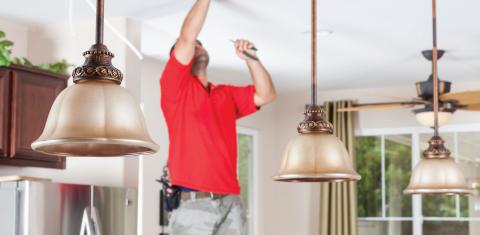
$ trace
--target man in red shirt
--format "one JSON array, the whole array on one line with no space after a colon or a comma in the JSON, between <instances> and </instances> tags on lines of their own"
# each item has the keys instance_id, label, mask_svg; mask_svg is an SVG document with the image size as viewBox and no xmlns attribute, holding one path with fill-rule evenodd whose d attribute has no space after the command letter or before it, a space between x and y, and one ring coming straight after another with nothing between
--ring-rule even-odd
<instances>
[{"instance_id":1,"label":"man in red shirt","mask_svg":"<svg viewBox=\"0 0 480 235\"><path fill-rule=\"evenodd\" d=\"M238 57L245 61L253 81L253 85L240 87L229 85L215 85L208 81L207 68L209 61L209 54L197 39L205 21L211 0L197 0L184 21L179 38L172 49L171 54L160 81L161 91L161 106L168 126L170 143L168 165L171 184L182 190L182 204L172 214L170 221L170 234L175 235L223 234L232 235L245 233L245 215L239 195L240 191L237 175L237 147L236 120L255 112L261 107L273 101L276 94L270 75L258 59L253 43L246 40L236 40L234 46Z\"/></svg>"}]
</instances>

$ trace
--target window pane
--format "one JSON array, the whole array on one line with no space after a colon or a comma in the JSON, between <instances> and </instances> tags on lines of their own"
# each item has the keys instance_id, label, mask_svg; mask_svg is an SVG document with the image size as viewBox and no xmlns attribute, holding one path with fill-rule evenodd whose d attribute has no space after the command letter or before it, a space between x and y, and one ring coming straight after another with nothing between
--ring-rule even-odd
<instances>
[{"instance_id":1,"label":"window pane","mask_svg":"<svg viewBox=\"0 0 480 235\"><path fill-rule=\"evenodd\" d=\"M422 196L423 210L423 215L426 217L456 217L456 201L455 196L448 196L432 195Z\"/></svg>"},{"instance_id":2,"label":"window pane","mask_svg":"<svg viewBox=\"0 0 480 235\"><path fill-rule=\"evenodd\" d=\"M480 132L466 132L457 134L458 146L458 156L456 156L456 160L464 173L469 183L469 187L475 188L472 196L462 196L460 201L461 217L480 217L480 155L478 154L480 151Z\"/></svg>"},{"instance_id":3,"label":"window pane","mask_svg":"<svg viewBox=\"0 0 480 235\"><path fill-rule=\"evenodd\" d=\"M468 217L472 216L473 217L478 216L478 214L476 215L470 215L469 210L470 212L470 208L469 202L470 204L470 197L468 196L460 196L460 216L463 217ZM473 203L475 202L473 198L472 202L472 206L476 205ZM474 212L476 211L474 207L472 208L472 212Z\"/></svg>"},{"instance_id":4,"label":"window pane","mask_svg":"<svg viewBox=\"0 0 480 235\"><path fill-rule=\"evenodd\" d=\"M432 196L422 196L422 204L423 216L428 217L456 217L456 201L455 196L442 196L436 195ZM441 136L445 141L446 146L450 151L454 152L454 137L453 133L442 133ZM428 141L432 136L434 134L421 134L420 139L421 155L423 158L423 152L428 146Z\"/></svg>"},{"instance_id":5,"label":"window pane","mask_svg":"<svg viewBox=\"0 0 480 235\"><path fill-rule=\"evenodd\" d=\"M412 221L358 221L358 234L361 235L413 235L412 225Z\"/></svg>"},{"instance_id":6,"label":"window pane","mask_svg":"<svg viewBox=\"0 0 480 235\"><path fill-rule=\"evenodd\" d=\"M362 180L358 182L358 213L359 217L377 217L381 216L381 202L382 204L381 195L382 195L381 190L381 137L356 137L356 160L358 173L362 176Z\"/></svg>"},{"instance_id":7,"label":"window pane","mask_svg":"<svg viewBox=\"0 0 480 235\"><path fill-rule=\"evenodd\" d=\"M442 234L448 235L466 235L477 234L475 233L469 233L469 223L475 223L475 222L453 221L424 221L423 224L423 235L444 235ZM474 231L476 230L471 230Z\"/></svg>"},{"instance_id":8,"label":"window pane","mask_svg":"<svg viewBox=\"0 0 480 235\"><path fill-rule=\"evenodd\" d=\"M475 194L468 196L461 196L460 199L460 216L463 217L467 217L474 218L478 219L480 216L480 195L479 195L475 193Z\"/></svg>"},{"instance_id":9,"label":"window pane","mask_svg":"<svg viewBox=\"0 0 480 235\"><path fill-rule=\"evenodd\" d=\"M385 169L386 191L386 208L387 216L392 217L411 217L412 213L412 197L408 195L404 195L403 191L408 185L410 177L412 164L411 161L412 156L411 155L412 150L411 147L411 135L394 135L390 136L385 136Z\"/></svg>"},{"instance_id":10,"label":"window pane","mask_svg":"<svg viewBox=\"0 0 480 235\"><path fill-rule=\"evenodd\" d=\"M253 138L252 136L242 134L238 134L238 174L239 182L241 189L241 196L245 207L248 212L249 208L249 197L250 189L249 185L250 181L250 161L252 152Z\"/></svg>"}]
</instances>

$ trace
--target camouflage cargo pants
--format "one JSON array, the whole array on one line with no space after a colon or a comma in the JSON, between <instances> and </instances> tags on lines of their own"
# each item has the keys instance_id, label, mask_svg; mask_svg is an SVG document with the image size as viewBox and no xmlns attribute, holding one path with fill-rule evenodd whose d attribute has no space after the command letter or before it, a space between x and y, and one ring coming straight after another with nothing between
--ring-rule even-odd
<instances>
[{"instance_id":1,"label":"camouflage cargo pants","mask_svg":"<svg viewBox=\"0 0 480 235\"><path fill-rule=\"evenodd\" d=\"M191 200L182 201L180 207L173 212L170 218L169 229L171 235L246 235L246 217L243 205L239 196L235 195L228 195L212 199L210 198Z\"/></svg>"}]
</instances>

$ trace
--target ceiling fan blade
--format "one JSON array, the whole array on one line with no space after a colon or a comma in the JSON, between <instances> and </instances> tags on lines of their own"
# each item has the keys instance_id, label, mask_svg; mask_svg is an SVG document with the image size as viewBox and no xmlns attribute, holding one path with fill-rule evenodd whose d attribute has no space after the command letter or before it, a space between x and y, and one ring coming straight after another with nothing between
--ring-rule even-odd
<instances>
[{"instance_id":1,"label":"ceiling fan blade","mask_svg":"<svg viewBox=\"0 0 480 235\"><path fill-rule=\"evenodd\" d=\"M448 50L449 54L448 59L450 59L460 61L469 61L480 60L480 50L476 49L470 49L464 49Z\"/></svg>"},{"instance_id":2,"label":"ceiling fan blade","mask_svg":"<svg viewBox=\"0 0 480 235\"><path fill-rule=\"evenodd\" d=\"M415 107L413 106L420 104L416 102L394 102L392 103L384 103L364 104L357 104L352 107L339 109L338 112L347 112L358 111L377 110L384 110L395 109L408 108Z\"/></svg>"},{"instance_id":3,"label":"ceiling fan blade","mask_svg":"<svg viewBox=\"0 0 480 235\"><path fill-rule=\"evenodd\" d=\"M466 111L480 111L480 103L476 103L478 104L473 104L467 105L457 108L458 109Z\"/></svg>"},{"instance_id":4,"label":"ceiling fan blade","mask_svg":"<svg viewBox=\"0 0 480 235\"><path fill-rule=\"evenodd\" d=\"M458 102L459 105L467 105L476 104L480 103L480 91L465 91L463 92L447 93L440 96L441 101L454 101Z\"/></svg>"},{"instance_id":5,"label":"ceiling fan blade","mask_svg":"<svg viewBox=\"0 0 480 235\"><path fill-rule=\"evenodd\" d=\"M428 101L418 98L413 98L397 96L384 94L376 93L371 93L368 95L375 97L384 98L388 98L400 100L409 101L413 101L418 103L427 104L432 104L430 103L432 102Z\"/></svg>"}]
</instances>

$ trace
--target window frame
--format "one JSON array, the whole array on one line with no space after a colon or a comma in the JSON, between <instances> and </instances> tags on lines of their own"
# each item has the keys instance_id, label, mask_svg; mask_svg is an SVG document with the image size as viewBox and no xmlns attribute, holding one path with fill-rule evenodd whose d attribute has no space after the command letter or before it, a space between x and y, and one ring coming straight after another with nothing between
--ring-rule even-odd
<instances>
[{"instance_id":1,"label":"window frame","mask_svg":"<svg viewBox=\"0 0 480 235\"><path fill-rule=\"evenodd\" d=\"M253 235L258 234L257 221L258 210L257 203L259 197L258 192L259 187L258 186L258 182L257 178L258 172L258 161L257 161L259 154L259 149L258 138L259 134L258 130L246 127L241 126L237 126L237 135L241 134L242 135L247 135L252 137L252 151L251 158L249 161L250 166L249 167L249 201L250 209L248 213L248 219L249 217L248 223L249 229L248 227L249 233L247 234Z\"/></svg>"},{"instance_id":2,"label":"window frame","mask_svg":"<svg viewBox=\"0 0 480 235\"><path fill-rule=\"evenodd\" d=\"M355 130L355 137L362 137L375 136L381 138L381 157L382 191L382 217L358 217L358 221L412 221L413 235L423 235L423 221L436 221L471 222L480 221L480 217L461 217L460 208L460 196L456 196L456 217L425 217L422 213L422 196L418 195L412 195L412 217L387 217L386 212L385 161L385 136L392 135L411 135L412 157L412 170L421 159L420 135L425 134L433 134L431 129L419 126L417 127L380 128L363 128ZM454 137L454 148L451 152L456 162L457 161L458 151L458 133L475 132L480 132L480 124L453 124L451 125L447 125L440 128L440 133L452 133Z\"/></svg>"}]
</instances>

